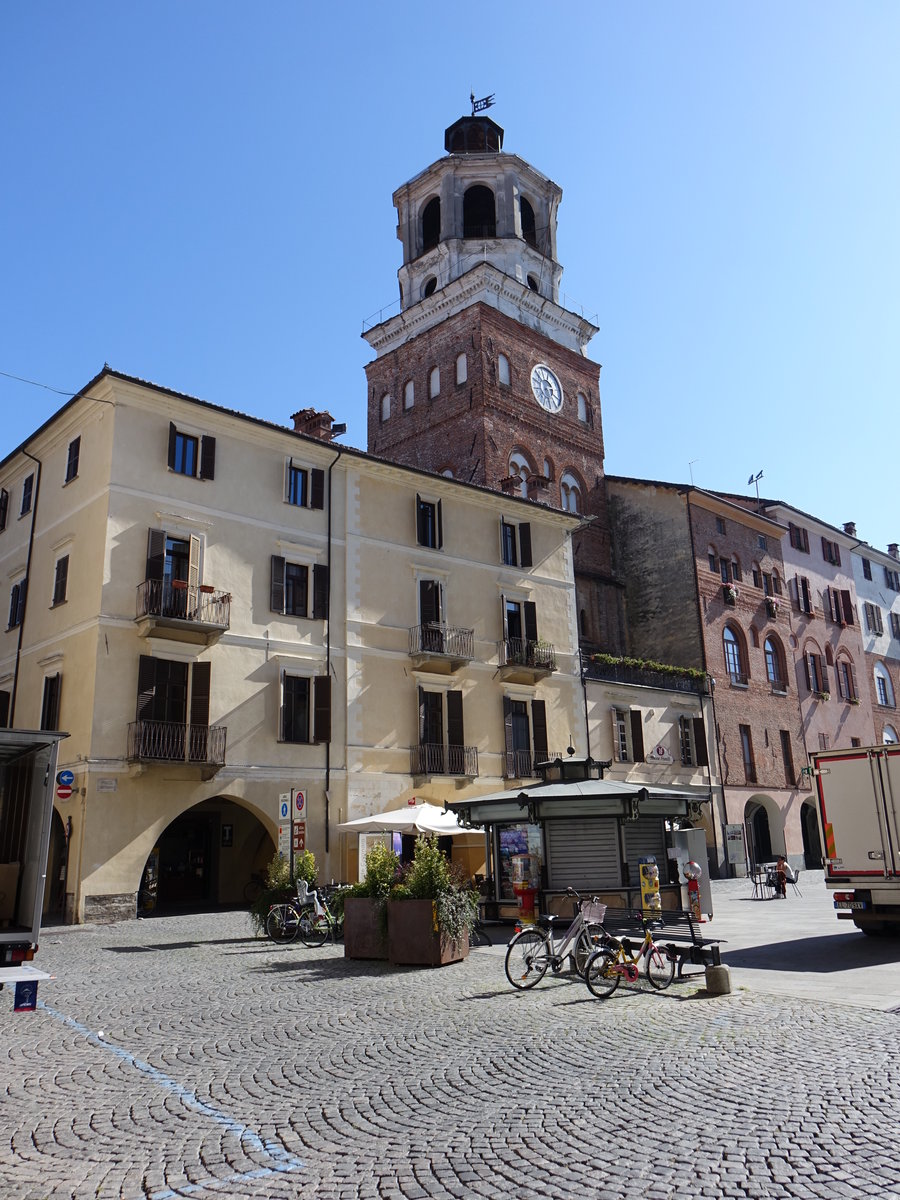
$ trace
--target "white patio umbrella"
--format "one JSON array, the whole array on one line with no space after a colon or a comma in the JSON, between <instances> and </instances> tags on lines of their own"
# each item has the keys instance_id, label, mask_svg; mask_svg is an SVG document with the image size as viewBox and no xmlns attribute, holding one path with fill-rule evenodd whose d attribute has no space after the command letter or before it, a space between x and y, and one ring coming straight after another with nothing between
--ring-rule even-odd
<instances>
[{"instance_id":1,"label":"white patio umbrella","mask_svg":"<svg viewBox=\"0 0 900 1200\"><path fill-rule=\"evenodd\" d=\"M454 813L446 813L439 807L426 802L414 804L338 824L338 830L363 834L389 832L414 833L431 833L444 836L466 835L479 831L461 826Z\"/></svg>"}]
</instances>

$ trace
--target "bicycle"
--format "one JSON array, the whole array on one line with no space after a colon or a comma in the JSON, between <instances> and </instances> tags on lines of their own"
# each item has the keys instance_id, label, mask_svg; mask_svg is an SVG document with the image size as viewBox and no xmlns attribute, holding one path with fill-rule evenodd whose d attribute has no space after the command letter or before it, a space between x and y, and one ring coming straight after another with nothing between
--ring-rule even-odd
<instances>
[{"instance_id":1,"label":"bicycle","mask_svg":"<svg viewBox=\"0 0 900 1200\"><path fill-rule=\"evenodd\" d=\"M536 924L519 930L510 941L505 958L505 974L513 987L522 990L535 986L545 975L549 966L555 975L561 972L567 960L571 959L578 974L582 976L587 962L604 932L601 922L607 907L595 897L585 902L573 888L567 888L565 893L575 900L575 916L560 943L555 942L553 924L561 918L550 916L540 916Z\"/></svg>"},{"instance_id":2,"label":"bicycle","mask_svg":"<svg viewBox=\"0 0 900 1200\"><path fill-rule=\"evenodd\" d=\"M604 999L612 995L624 977L631 983L638 980L640 963L643 958L647 980L655 990L663 990L673 982L676 964L676 955L673 949L659 944L653 939L650 921L643 920L644 936L640 945L634 951L628 938L618 939L604 931L603 941L588 958L583 975L587 987L595 997Z\"/></svg>"},{"instance_id":3,"label":"bicycle","mask_svg":"<svg viewBox=\"0 0 900 1200\"><path fill-rule=\"evenodd\" d=\"M301 941L308 947L318 947L324 944L326 939L330 934L333 945L343 934L343 920L339 919L331 912L324 894L314 890L309 893L313 905L298 916L297 933Z\"/></svg>"},{"instance_id":4,"label":"bicycle","mask_svg":"<svg viewBox=\"0 0 900 1200\"><path fill-rule=\"evenodd\" d=\"M276 943L288 943L296 938L302 924L309 926L309 910L314 904L315 893L310 891L305 880L298 880L296 895L292 900L271 905L266 918L265 929L268 937Z\"/></svg>"}]
</instances>

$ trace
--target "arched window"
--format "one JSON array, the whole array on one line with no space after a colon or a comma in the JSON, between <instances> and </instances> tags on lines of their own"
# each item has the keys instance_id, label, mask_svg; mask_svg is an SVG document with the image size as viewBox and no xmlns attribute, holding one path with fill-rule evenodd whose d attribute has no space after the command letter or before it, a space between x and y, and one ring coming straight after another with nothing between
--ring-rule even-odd
<instances>
[{"instance_id":1,"label":"arched window","mask_svg":"<svg viewBox=\"0 0 900 1200\"><path fill-rule=\"evenodd\" d=\"M772 575L772 587L775 595L782 595L782 582L777 570L773 570Z\"/></svg>"},{"instance_id":2,"label":"arched window","mask_svg":"<svg viewBox=\"0 0 900 1200\"><path fill-rule=\"evenodd\" d=\"M517 479L516 492L527 499L527 481L531 471L530 465L524 455L514 450L509 459L509 476Z\"/></svg>"},{"instance_id":3,"label":"arched window","mask_svg":"<svg viewBox=\"0 0 900 1200\"><path fill-rule=\"evenodd\" d=\"M533 247L537 248L535 215L533 208L530 203L525 197L520 197L520 208L522 235L527 244Z\"/></svg>"},{"instance_id":4,"label":"arched window","mask_svg":"<svg viewBox=\"0 0 900 1200\"><path fill-rule=\"evenodd\" d=\"M763 577L758 563L754 561L751 567L753 585L755 588L762 589L763 585Z\"/></svg>"},{"instance_id":5,"label":"arched window","mask_svg":"<svg viewBox=\"0 0 900 1200\"><path fill-rule=\"evenodd\" d=\"M894 692L889 673L881 663L877 663L874 668L874 673L877 701L880 706L887 707L895 707Z\"/></svg>"},{"instance_id":6,"label":"arched window","mask_svg":"<svg viewBox=\"0 0 900 1200\"><path fill-rule=\"evenodd\" d=\"M740 563L736 555L732 555L731 563L732 579L736 582L742 582L742 576Z\"/></svg>"},{"instance_id":7,"label":"arched window","mask_svg":"<svg viewBox=\"0 0 900 1200\"><path fill-rule=\"evenodd\" d=\"M707 550L708 558L709 571L714 574L718 574L719 570L719 565L717 552L715 547L710 543Z\"/></svg>"},{"instance_id":8,"label":"arched window","mask_svg":"<svg viewBox=\"0 0 900 1200\"><path fill-rule=\"evenodd\" d=\"M539 282L537 277L532 273L528 273L526 280L527 284L530 289L535 292L539 292Z\"/></svg>"},{"instance_id":9,"label":"arched window","mask_svg":"<svg viewBox=\"0 0 900 1200\"><path fill-rule=\"evenodd\" d=\"M768 636L765 641L764 648L767 678L771 685L773 691L783 692L787 690L785 659L783 647L778 639L773 636Z\"/></svg>"},{"instance_id":10,"label":"arched window","mask_svg":"<svg viewBox=\"0 0 900 1200\"><path fill-rule=\"evenodd\" d=\"M578 420L583 423L588 423L588 413L587 400L583 393L579 391L577 394L577 412Z\"/></svg>"},{"instance_id":11,"label":"arched window","mask_svg":"<svg viewBox=\"0 0 900 1200\"><path fill-rule=\"evenodd\" d=\"M456 382L458 386L467 382L467 357L465 353L461 353L456 360Z\"/></svg>"},{"instance_id":12,"label":"arched window","mask_svg":"<svg viewBox=\"0 0 900 1200\"><path fill-rule=\"evenodd\" d=\"M437 285L437 281L436 277L432 276L425 281L422 291L422 297L427 298L435 292Z\"/></svg>"},{"instance_id":13,"label":"arched window","mask_svg":"<svg viewBox=\"0 0 900 1200\"><path fill-rule=\"evenodd\" d=\"M882 744L896 744L898 741L898 736L897 732L891 724L885 724L882 735Z\"/></svg>"},{"instance_id":14,"label":"arched window","mask_svg":"<svg viewBox=\"0 0 900 1200\"><path fill-rule=\"evenodd\" d=\"M380 408L382 422L386 422L390 418L391 404L391 398L390 394L386 393L382 396Z\"/></svg>"},{"instance_id":15,"label":"arched window","mask_svg":"<svg viewBox=\"0 0 900 1200\"><path fill-rule=\"evenodd\" d=\"M426 205L422 214L422 253L426 252L438 245L440 238L441 210L439 197L434 197Z\"/></svg>"},{"instance_id":16,"label":"arched window","mask_svg":"<svg viewBox=\"0 0 900 1200\"><path fill-rule=\"evenodd\" d=\"M405 409L411 409L414 405L414 384L413 380L408 380L404 387L404 405Z\"/></svg>"},{"instance_id":17,"label":"arched window","mask_svg":"<svg viewBox=\"0 0 900 1200\"><path fill-rule=\"evenodd\" d=\"M497 363L498 369L498 381L500 385L506 386L510 386L510 367L508 358L502 353L498 355Z\"/></svg>"},{"instance_id":18,"label":"arched window","mask_svg":"<svg viewBox=\"0 0 900 1200\"><path fill-rule=\"evenodd\" d=\"M726 670L732 684L746 685L748 680L748 674L746 670L746 657L741 636L731 625L726 625L723 634L723 641Z\"/></svg>"},{"instance_id":19,"label":"arched window","mask_svg":"<svg viewBox=\"0 0 900 1200\"><path fill-rule=\"evenodd\" d=\"M839 697L848 702L858 702L859 696L855 668L851 659L844 654L837 658L835 669Z\"/></svg>"},{"instance_id":20,"label":"arched window","mask_svg":"<svg viewBox=\"0 0 900 1200\"><path fill-rule=\"evenodd\" d=\"M463 238L492 238L496 236L495 198L493 193L487 186L475 185L466 190L463 200Z\"/></svg>"},{"instance_id":21,"label":"arched window","mask_svg":"<svg viewBox=\"0 0 900 1200\"><path fill-rule=\"evenodd\" d=\"M440 395L440 369L436 365L431 371L429 375L429 396L431 400Z\"/></svg>"},{"instance_id":22,"label":"arched window","mask_svg":"<svg viewBox=\"0 0 900 1200\"><path fill-rule=\"evenodd\" d=\"M454 478L452 469L448 467L448 468L443 469L440 473L443 477Z\"/></svg>"},{"instance_id":23,"label":"arched window","mask_svg":"<svg viewBox=\"0 0 900 1200\"><path fill-rule=\"evenodd\" d=\"M571 472L565 471L562 476L560 482L560 492L562 508L573 513L580 513L582 509L581 487L575 476Z\"/></svg>"},{"instance_id":24,"label":"arched window","mask_svg":"<svg viewBox=\"0 0 900 1200\"><path fill-rule=\"evenodd\" d=\"M553 471L552 464L548 457L543 460L543 474L546 479L552 479L553 475Z\"/></svg>"}]
</instances>

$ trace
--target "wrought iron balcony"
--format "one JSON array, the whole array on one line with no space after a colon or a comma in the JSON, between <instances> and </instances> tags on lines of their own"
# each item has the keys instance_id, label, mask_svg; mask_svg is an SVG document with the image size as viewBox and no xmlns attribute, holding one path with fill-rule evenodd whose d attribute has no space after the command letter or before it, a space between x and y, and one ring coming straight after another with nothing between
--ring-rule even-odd
<instances>
[{"instance_id":1,"label":"wrought iron balcony","mask_svg":"<svg viewBox=\"0 0 900 1200\"><path fill-rule=\"evenodd\" d=\"M474 630L451 626L441 623L427 623L412 627L409 631L409 653L418 666L426 666L435 671L449 674L474 658Z\"/></svg>"},{"instance_id":2,"label":"wrought iron balcony","mask_svg":"<svg viewBox=\"0 0 900 1200\"><path fill-rule=\"evenodd\" d=\"M594 679L695 694L704 694L708 691L707 678L698 671L695 676L688 676L675 671L630 665L623 662L598 662L587 656L583 661L583 673L585 678Z\"/></svg>"},{"instance_id":3,"label":"wrought iron balcony","mask_svg":"<svg viewBox=\"0 0 900 1200\"><path fill-rule=\"evenodd\" d=\"M559 759L566 763L569 757L567 753L556 751L547 751L536 753L531 750L506 750L504 757L504 777L508 779L518 779L535 777L543 773L538 768Z\"/></svg>"},{"instance_id":4,"label":"wrought iron balcony","mask_svg":"<svg viewBox=\"0 0 900 1200\"><path fill-rule=\"evenodd\" d=\"M557 669L554 646L544 642L517 638L508 638L498 644L499 664L502 670L502 678L513 681L532 682L545 677Z\"/></svg>"},{"instance_id":5,"label":"wrought iron balcony","mask_svg":"<svg viewBox=\"0 0 900 1200\"><path fill-rule=\"evenodd\" d=\"M478 759L477 746L445 746L438 744L425 743L410 747L410 774L415 775L443 775L473 777L478 776Z\"/></svg>"},{"instance_id":6,"label":"wrought iron balcony","mask_svg":"<svg viewBox=\"0 0 900 1200\"><path fill-rule=\"evenodd\" d=\"M189 585L181 581L146 580L137 586L136 601L136 621L142 636L162 636L170 639L208 644L229 629L231 594L217 591L209 585Z\"/></svg>"},{"instance_id":7,"label":"wrought iron balcony","mask_svg":"<svg viewBox=\"0 0 900 1200\"><path fill-rule=\"evenodd\" d=\"M221 766L225 764L226 726L188 725L177 722L144 720L131 723L128 727L128 760L143 762L180 762L202 766Z\"/></svg>"}]
</instances>

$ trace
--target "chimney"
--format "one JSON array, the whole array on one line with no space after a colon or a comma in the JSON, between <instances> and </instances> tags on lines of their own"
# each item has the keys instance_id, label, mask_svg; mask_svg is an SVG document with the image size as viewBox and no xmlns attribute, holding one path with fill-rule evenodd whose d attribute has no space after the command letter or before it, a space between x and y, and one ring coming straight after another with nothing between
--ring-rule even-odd
<instances>
[{"instance_id":1,"label":"chimney","mask_svg":"<svg viewBox=\"0 0 900 1200\"><path fill-rule=\"evenodd\" d=\"M896 542L888 545L887 549L890 556L895 559L900 559L900 547Z\"/></svg>"},{"instance_id":2,"label":"chimney","mask_svg":"<svg viewBox=\"0 0 900 1200\"><path fill-rule=\"evenodd\" d=\"M856 523L852 521L848 521L843 524L843 529L846 534L851 537L857 537Z\"/></svg>"},{"instance_id":3,"label":"chimney","mask_svg":"<svg viewBox=\"0 0 900 1200\"><path fill-rule=\"evenodd\" d=\"M328 442L331 442L335 434L344 431L339 425L335 425L333 417L326 411L321 412L311 408L307 408L294 413L291 418L294 424L294 431Z\"/></svg>"}]
</instances>

